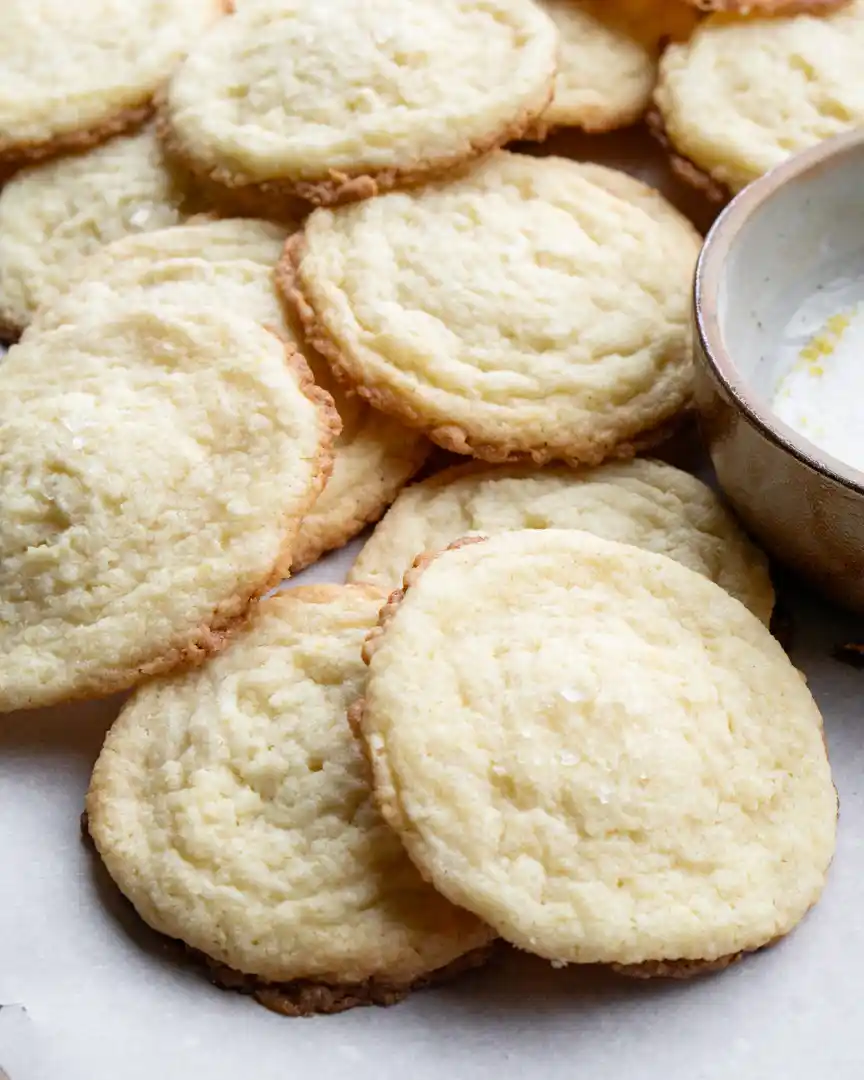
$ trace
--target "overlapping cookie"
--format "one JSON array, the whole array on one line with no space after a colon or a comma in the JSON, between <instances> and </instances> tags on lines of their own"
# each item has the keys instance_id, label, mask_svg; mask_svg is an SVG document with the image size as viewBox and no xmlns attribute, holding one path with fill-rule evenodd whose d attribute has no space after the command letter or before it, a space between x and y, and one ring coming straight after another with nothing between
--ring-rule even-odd
<instances>
[{"instance_id":1,"label":"overlapping cookie","mask_svg":"<svg viewBox=\"0 0 864 1080\"><path fill-rule=\"evenodd\" d=\"M195 41L228 7L223 0L93 0L3 0L3 34L0 38L0 163L18 164L69 151L79 151L138 125L150 114L152 97Z\"/></svg>"},{"instance_id":2,"label":"overlapping cookie","mask_svg":"<svg viewBox=\"0 0 864 1080\"><path fill-rule=\"evenodd\" d=\"M552 95L558 40L553 22L530 0L368 0L360 5L350 0L256 0L210 31L172 77L161 112L163 134L174 152L196 173L245 198L256 195L265 216L297 198L324 205L364 197L458 167L522 134L544 110Z\"/></svg>"},{"instance_id":3,"label":"overlapping cookie","mask_svg":"<svg viewBox=\"0 0 864 1080\"><path fill-rule=\"evenodd\" d=\"M788 934L821 894L835 845L837 802L826 754L820 714L803 678L762 623L715 584L664 556L573 530L514 531L449 549L407 577L405 594L395 593L367 647L370 675L355 720L369 751L378 803L423 874L451 901L473 911L517 946L559 963L654 964L656 973L709 969Z\"/></svg>"},{"instance_id":4,"label":"overlapping cookie","mask_svg":"<svg viewBox=\"0 0 864 1080\"><path fill-rule=\"evenodd\" d=\"M663 55L655 99L664 134L674 151L683 158L682 176L698 183L711 182L735 193L792 154L864 122L864 79L860 63L864 41L864 1L854 0L829 14L738 18L712 16L702 22L688 42L671 45Z\"/></svg>"},{"instance_id":5,"label":"overlapping cookie","mask_svg":"<svg viewBox=\"0 0 864 1080\"><path fill-rule=\"evenodd\" d=\"M283 577L298 528L328 474L338 419L328 396L314 385L306 362L281 339L248 318L221 312L213 306L186 309L114 297L94 319L37 333L11 349L0 365L0 712L124 690L146 676L196 659L219 648L256 599Z\"/></svg>"},{"instance_id":6,"label":"overlapping cookie","mask_svg":"<svg viewBox=\"0 0 864 1080\"><path fill-rule=\"evenodd\" d=\"M328 358L337 376L380 409L421 430L446 449L496 462L526 459L541 463L556 459L593 464L652 443L688 402L691 393L690 286L700 240L690 224L660 197L629 177L558 158L536 158L500 151L462 178L331 210L317 210L287 246L279 277L280 287L296 307L309 340Z\"/></svg>"},{"instance_id":7,"label":"overlapping cookie","mask_svg":"<svg viewBox=\"0 0 864 1080\"><path fill-rule=\"evenodd\" d=\"M151 127L138 134L118 137L87 153L62 158L21 171L0 190L0 336L13 340L28 326L36 309L52 303L80 271L81 263L99 247L131 233L144 232L177 224L185 211L195 208L182 178L168 165Z\"/></svg>"},{"instance_id":8,"label":"overlapping cookie","mask_svg":"<svg viewBox=\"0 0 864 1080\"><path fill-rule=\"evenodd\" d=\"M343 426L334 446L333 472L320 496L307 513L292 544L291 565L296 572L332 548L339 547L380 516L406 481L420 468L431 447L425 438L394 420L376 413L359 399L349 396L335 384L325 361L305 342L282 302L272 280L288 231L281 226L249 218L195 223L127 238L107 246L80 267L69 291L37 314L34 329L85 323L118 298L135 294L180 309L210 305L255 319L301 349L312 370L316 383L332 394Z\"/></svg>"},{"instance_id":9,"label":"overlapping cookie","mask_svg":"<svg viewBox=\"0 0 864 1080\"><path fill-rule=\"evenodd\" d=\"M748 539L732 515L709 488L691 475L661 462L639 459L581 470L511 466L491 467L471 464L448 469L404 490L366 543L349 574L349 580L370 582L389 589L397 588L417 555L439 550L461 537L524 529L578 529L668 556L717 583L767 623L775 600L766 558Z\"/></svg>"},{"instance_id":10,"label":"overlapping cookie","mask_svg":"<svg viewBox=\"0 0 864 1080\"><path fill-rule=\"evenodd\" d=\"M541 5L555 22L561 41L554 97L531 135L543 138L550 128L577 127L589 132L602 132L629 125L637 121L647 110L656 81L660 44L667 36L682 37L689 33L696 21L692 11L677 0L670 3L644 5L634 0L541 0Z\"/></svg>"},{"instance_id":11,"label":"overlapping cookie","mask_svg":"<svg viewBox=\"0 0 864 1080\"><path fill-rule=\"evenodd\" d=\"M345 719L366 678L360 650L365 636L375 624L386 595L367 585L297 588L263 601L248 629L202 669L154 681L136 691L110 731L94 771L87 803L89 829L111 875L147 923L241 974L263 1003L288 1014L339 1011L352 1005L396 1002L416 984L445 977L480 960L494 933L477 918L452 905L425 883L373 803L366 760Z\"/></svg>"}]
</instances>

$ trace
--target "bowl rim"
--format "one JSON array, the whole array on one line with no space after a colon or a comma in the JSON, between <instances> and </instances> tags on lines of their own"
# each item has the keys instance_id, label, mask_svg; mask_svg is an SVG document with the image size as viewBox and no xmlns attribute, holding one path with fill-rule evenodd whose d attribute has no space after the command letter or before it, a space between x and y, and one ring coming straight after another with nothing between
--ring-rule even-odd
<instances>
[{"instance_id":1,"label":"bowl rim","mask_svg":"<svg viewBox=\"0 0 864 1080\"><path fill-rule=\"evenodd\" d=\"M696 333L702 354L713 375L755 428L770 441L816 472L864 497L864 473L823 450L782 420L763 402L757 398L749 381L743 376L726 347L718 313L718 300L724 265L734 241L756 213L789 183L814 175L836 165L849 155L864 148L864 127L829 138L791 157L744 188L721 212L707 234L697 261L693 292Z\"/></svg>"}]
</instances>

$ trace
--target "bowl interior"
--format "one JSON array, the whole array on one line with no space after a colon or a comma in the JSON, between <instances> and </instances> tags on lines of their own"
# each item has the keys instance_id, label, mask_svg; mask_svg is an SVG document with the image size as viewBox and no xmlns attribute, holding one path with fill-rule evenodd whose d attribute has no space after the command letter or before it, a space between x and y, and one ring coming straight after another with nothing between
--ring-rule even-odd
<instances>
[{"instance_id":1,"label":"bowl interior","mask_svg":"<svg viewBox=\"0 0 864 1080\"><path fill-rule=\"evenodd\" d=\"M799 340L802 346L826 318L864 299L864 137L857 132L852 140L846 135L800 156L748 188L721 217L705 251L701 301L713 294L709 319L720 342L709 342L721 373L775 427L769 407L778 376L787 368L791 341ZM806 439L786 429L784 436L813 448ZM710 339L713 328L702 326Z\"/></svg>"}]
</instances>

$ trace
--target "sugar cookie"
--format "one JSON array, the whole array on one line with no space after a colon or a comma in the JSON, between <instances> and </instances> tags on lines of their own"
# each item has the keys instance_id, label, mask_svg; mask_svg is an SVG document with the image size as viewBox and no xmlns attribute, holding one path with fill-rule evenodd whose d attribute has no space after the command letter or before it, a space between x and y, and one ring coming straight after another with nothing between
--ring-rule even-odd
<instances>
[{"instance_id":1,"label":"sugar cookie","mask_svg":"<svg viewBox=\"0 0 864 1080\"><path fill-rule=\"evenodd\" d=\"M166 163L152 128L136 135L119 137L84 154L62 158L21 171L0 190L0 337L15 338L27 327L37 307L52 303L78 272L81 262L102 245L130 234L174 225L182 218L182 207L190 202L184 185Z\"/></svg>"},{"instance_id":2,"label":"sugar cookie","mask_svg":"<svg viewBox=\"0 0 864 1080\"><path fill-rule=\"evenodd\" d=\"M112 877L149 925L236 970L282 986L283 1011L329 1011L377 1000L384 991L397 1000L416 982L491 942L492 932L474 916L452 906L424 882L373 804L367 764L347 721L346 711L362 690L366 671L360 655L364 638L374 625L387 595L367 586L316 586L290 590L262 602L249 628L204 667L151 682L137 691L111 729L95 768L87 801L89 829Z\"/></svg>"},{"instance_id":3,"label":"sugar cookie","mask_svg":"<svg viewBox=\"0 0 864 1080\"><path fill-rule=\"evenodd\" d=\"M670 32L677 36L693 27L695 16L677 0L648 8L631 0L540 0L540 5L556 24L561 40L554 96L532 134L543 137L550 128L574 126L590 132L602 132L629 125L638 120L648 108L656 81L659 43Z\"/></svg>"},{"instance_id":4,"label":"sugar cookie","mask_svg":"<svg viewBox=\"0 0 864 1080\"><path fill-rule=\"evenodd\" d=\"M360 6L352 0L257 0L211 30L173 76L161 108L162 130L172 149L195 172L241 193L258 192L267 210L297 196L321 205L364 197L453 168L522 134L543 111L551 98L557 61L558 36L552 21L530 0L366 0Z\"/></svg>"},{"instance_id":5,"label":"sugar cookie","mask_svg":"<svg viewBox=\"0 0 864 1080\"><path fill-rule=\"evenodd\" d=\"M572 530L509 532L447 551L408 578L407 593L394 595L365 651L371 665L364 706L354 712L371 756L378 804L423 873L446 897L476 913L515 945L558 962L640 964L649 961L711 961L761 947L790 931L818 899L834 849L837 807L818 710L803 678L762 623L712 582L663 556Z\"/></svg>"},{"instance_id":6,"label":"sugar cookie","mask_svg":"<svg viewBox=\"0 0 864 1080\"><path fill-rule=\"evenodd\" d=\"M307 365L280 339L249 319L209 308L183 310L114 300L97 320L35 334L10 350L0 366L0 711L57 703L66 699L107 694L220 647L226 632L243 618L253 600L279 581L301 519L323 484L338 419L329 397L313 385Z\"/></svg>"},{"instance_id":7,"label":"sugar cookie","mask_svg":"<svg viewBox=\"0 0 864 1080\"><path fill-rule=\"evenodd\" d=\"M3 0L3 34L0 40L0 161L17 163L69 151L78 151L140 124L150 112L152 96L204 30L225 12L224 0L110 0Z\"/></svg>"},{"instance_id":8,"label":"sugar cookie","mask_svg":"<svg viewBox=\"0 0 864 1080\"><path fill-rule=\"evenodd\" d=\"M671 207L666 215L591 179L597 169L556 157L538 158L501 151L460 179L310 215L303 232L289 240L277 280L297 309L309 340L330 360L336 374L375 406L424 431L443 448L493 461L532 459L538 463L558 459L594 464L610 456L628 456L688 402L691 390L690 292L699 241Z\"/></svg>"},{"instance_id":9,"label":"sugar cookie","mask_svg":"<svg viewBox=\"0 0 864 1080\"><path fill-rule=\"evenodd\" d=\"M334 399L343 426L334 448L333 470L324 490L304 519L292 547L292 569L296 571L312 563L326 551L344 544L383 512L401 488L421 466L431 448L426 438L368 407L336 386L325 361L306 343L274 287L273 274L289 231L282 226L250 219L231 219L181 226L128 238L109 245L81 266L81 280L65 296L38 314L34 328L86 321L92 312L98 317L109 297L134 291L180 307L212 304L254 318L302 349L317 384L324 387Z\"/></svg>"},{"instance_id":10,"label":"sugar cookie","mask_svg":"<svg viewBox=\"0 0 864 1080\"><path fill-rule=\"evenodd\" d=\"M768 18L732 18L712 15L701 23L689 42L672 45L663 55L655 98L667 138L676 151L714 181L735 193L792 154L864 122L864 76L860 60L864 49L864 0L856 0L826 16L802 15Z\"/></svg>"},{"instance_id":11,"label":"sugar cookie","mask_svg":"<svg viewBox=\"0 0 864 1080\"><path fill-rule=\"evenodd\" d=\"M448 469L403 491L368 540L350 572L349 580L370 582L385 588L397 588L418 554L440 550L461 537L522 529L578 529L668 556L711 579L750 608L766 624L775 602L766 556L753 545L713 491L690 474L660 462L638 459L584 470L522 466L485 467L471 464Z\"/></svg>"}]
</instances>

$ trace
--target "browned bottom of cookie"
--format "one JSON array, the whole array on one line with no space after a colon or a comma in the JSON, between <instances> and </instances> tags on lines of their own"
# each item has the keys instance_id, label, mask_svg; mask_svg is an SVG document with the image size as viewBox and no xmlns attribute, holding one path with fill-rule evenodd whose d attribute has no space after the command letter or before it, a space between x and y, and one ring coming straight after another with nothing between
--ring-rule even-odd
<instances>
[{"instance_id":1,"label":"browned bottom of cookie","mask_svg":"<svg viewBox=\"0 0 864 1080\"><path fill-rule=\"evenodd\" d=\"M727 13L751 15L763 14L767 15L807 13L825 13L842 7L848 0L687 0L691 5L704 12L713 13Z\"/></svg>"},{"instance_id":2,"label":"browned bottom of cookie","mask_svg":"<svg viewBox=\"0 0 864 1080\"><path fill-rule=\"evenodd\" d=\"M48 159L62 155L83 153L117 136L141 127L152 113L152 104L149 100L137 106L131 106L105 118L91 128L58 134L47 140L27 142L0 141L0 169L4 173Z\"/></svg>"},{"instance_id":3,"label":"browned bottom of cookie","mask_svg":"<svg viewBox=\"0 0 864 1080\"><path fill-rule=\"evenodd\" d=\"M473 950L447 965L406 984L393 983L375 978L359 983L338 985L308 980L296 980L285 983L272 983L235 970L175 939L159 935L164 940L182 951L182 955L204 968L211 982L218 988L251 996L271 1011L290 1017L298 1017L339 1013L360 1006L389 1006L399 1003L412 992L443 983L486 964L493 957L497 942ZM79 818L83 840L95 851L95 846L89 831L88 815L85 809Z\"/></svg>"},{"instance_id":4,"label":"browned bottom of cookie","mask_svg":"<svg viewBox=\"0 0 864 1080\"><path fill-rule=\"evenodd\" d=\"M620 964L609 965L614 972L632 978L647 980L656 978L685 979L721 971L741 960L747 953L742 951L712 960L690 960L686 959L672 960L654 960L632 965Z\"/></svg>"},{"instance_id":5,"label":"browned bottom of cookie","mask_svg":"<svg viewBox=\"0 0 864 1080\"><path fill-rule=\"evenodd\" d=\"M299 217L313 206L328 207L370 198L396 188L411 187L453 175L502 146L520 138L536 123L554 96L554 77L550 77L545 99L537 106L524 109L496 131L474 141L454 154L426 161L415 159L406 164L369 172L354 172L332 169L317 179L309 180L273 177L270 181L255 181L222 167L199 161L187 149L172 127L163 92L156 96L157 130L170 155L207 186L207 191L218 204L242 212L283 219Z\"/></svg>"},{"instance_id":6,"label":"browned bottom of cookie","mask_svg":"<svg viewBox=\"0 0 864 1080\"><path fill-rule=\"evenodd\" d=\"M445 966L408 984L397 984L374 978L356 984L334 985L308 980L297 980L287 983L270 983L232 969L190 948L189 953L206 966L210 980L219 988L250 995L267 1008L284 1016L296 1017L338 1013L360 1006L390 1006L398 1003L411 993L447 981L484 964L490 959L495 945L490 945L472 951Z\"/></svg>"}]
</instances>

